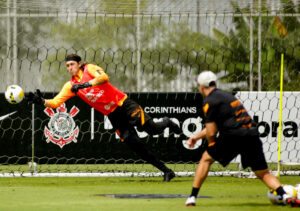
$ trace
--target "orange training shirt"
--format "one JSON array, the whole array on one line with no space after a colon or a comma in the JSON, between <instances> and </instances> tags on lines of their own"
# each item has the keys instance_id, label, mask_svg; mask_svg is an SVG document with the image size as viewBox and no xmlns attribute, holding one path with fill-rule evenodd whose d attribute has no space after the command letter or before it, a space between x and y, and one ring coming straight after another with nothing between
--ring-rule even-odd
<instances>
[{"instance_id":1,"label":"orange training shirt","mask_svg":"<svg viewBox=\"0 0 300 211\"><path fill-rule=\"evenodd\" d=\"M127 97L127 95L109 83L109 79L107 75L101 67L91 64L87 64L83 66L84 70L79 70L78 74L71 79L70 81L66 82L60 92L52 99L45 99L45 107L57 108L58 107L72 97L76 96L76 94L71 91L72 84L88 82L92 84L92 87L81 89L77 92L77 97L78 96L92 107L93 107L100 112L105 115L107 115L113 111L117 106L121 106Z\"/></svg>"}]
</instances>

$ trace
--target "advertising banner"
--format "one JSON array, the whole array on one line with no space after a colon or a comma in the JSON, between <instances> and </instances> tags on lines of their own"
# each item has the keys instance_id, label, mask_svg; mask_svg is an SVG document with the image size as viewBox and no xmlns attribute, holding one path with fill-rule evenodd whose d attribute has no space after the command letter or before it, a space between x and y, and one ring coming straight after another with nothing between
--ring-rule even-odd
<instances>
[{"instance_id":1,"label":"advertising banner","mask_svg":"<svg viewBox=\"0 0 300 211\"><path fill-rule=\"evenodd\" d=\"M132 159L134 160L141 159L131 151L127 147L114 132L108 118L96 111L92 112L91 108L77 97L74 97L57 109L44 108L43 106L35 106L35 110L34 153L35 157L40 158L39 162L43 162L43 157L46 163L66 163L78 162L105 163L110 162L114 163ZM188 150L183 146L182 141L187 139L191 134L202 129L201 120L199 114L201 110L202 98L199 94L191 93L129 93L128 96L142 106L147 114L157 121L164 117L169 117L182 128L182 134L178 135L170 132L168 128L161 135L149 136L146 132L138 131L138 135L151 151L160 159L169 162L186 162L199 160L203 150L199 148L195 150ZM31 156L32 142L32 133L31 108L25 101L19 104L13 105L6 103L1 107L0 116L10 115L3 119L0 123L1 124L0 155L22 157ZM53 94L45 93L44 98L53 98ZM27 162L25 158L19 162Z\"/></svg>"},{"instance_id":2,"label":"advertising banner","mask_svg":"<svg viewBox=\"0 0 300 211\"><path fill-rule=\"evenodd\" d=\"M135 161L141 159L127 147L114 132L108 118L96 111L92 111L90 107L78 98L74 97L57 109L44 108L43 106L35 106L34 133L34 149L32 145L32 112L31 107L25 101L19 104L13 105L6 102L2 93L0 97L2 103L0 109L0 162L26 163L34 150L34 156L42 163L123 163L129 160ZM169 117L180 126L183 132L179 135L172 133L167 128L161 135L149 136L146 132L137 131L141 141L160 159L167 162L183 162L198 161L203 151L201 147L195 150L188 150L183 146L182 141L187 140L190 135L202 129L202 120L200 116L202 101L201 95L197 93L128 93L129 97L141 105L146 113L156 121L160 121L164 117ZM241 100L250 114L258 124L258 129L262 140L267 162L277 162L278 136L279 92L240 92L235 95ZM285 92L283 98L283 118L282 127L281 158L283 162L300 162L299 120L300 116L300 92ZM44 93L45 98L52 98L54 94Z\"/></svg>"}]
</instances>

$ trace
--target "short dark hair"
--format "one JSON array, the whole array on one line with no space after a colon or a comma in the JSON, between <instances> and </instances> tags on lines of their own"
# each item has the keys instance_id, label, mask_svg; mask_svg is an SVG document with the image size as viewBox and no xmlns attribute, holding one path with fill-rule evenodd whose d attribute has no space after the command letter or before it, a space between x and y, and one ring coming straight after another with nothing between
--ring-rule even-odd
<instances>
[{"instance_id":1,"label":"short dark hair","mask_svg":"<svg viewBox=\"0 0 300 211\"><path fill-rule=\"evenodd\" d=\"M81 57L79 55L75 54L70 54L65 57L65 62L69 61L73 61L80 62L81 61Z\"/></svg>"},{"instance_id":2,"label":"short dark hair","mask_svg":"<svg viewBox=\"0 0 300 211\"><path fill-rule=\"evenodd\" d=\"M216 87L216 82L215 81L211 81L209 84L209 87Z\"/></svg>"}]
</instances>

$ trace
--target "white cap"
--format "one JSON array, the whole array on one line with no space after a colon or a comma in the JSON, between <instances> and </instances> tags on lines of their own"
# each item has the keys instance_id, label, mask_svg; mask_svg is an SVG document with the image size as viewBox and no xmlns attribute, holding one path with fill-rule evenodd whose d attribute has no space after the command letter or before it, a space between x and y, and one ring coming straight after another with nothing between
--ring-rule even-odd
<instances>
[{"instance_id":1,"label":"white cap","mask_svg":"<svg viewBox=\"0 0 300 211\"><path fill-rule=\"evenodd\" d=\"M211 71L204 71L202 72L198 75L197 80L198 85L203 85L201 86L209 87L209 86L211 82L216 82L217 80L217 78L215 74Z\"/></svg>"}]
</instances>

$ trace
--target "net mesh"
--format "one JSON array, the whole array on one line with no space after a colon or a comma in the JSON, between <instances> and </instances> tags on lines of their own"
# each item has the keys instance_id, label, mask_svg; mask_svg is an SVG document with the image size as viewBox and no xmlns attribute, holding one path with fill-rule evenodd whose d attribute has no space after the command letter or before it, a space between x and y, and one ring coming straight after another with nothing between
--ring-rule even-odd
<instances>
[{"instance_id":1,"label":"net mesh","mask_svg":"<svg viewBox=\"0 0 300 211\"><path fill-rule=\"evenodd\" d=\"M19 84L26 92L38 88L50 94L58 92L69 77L64 66L64 59L67 53L78 53L84 60L101 66L108 74L112 83L123 91L148 93L155 92L196 92L195 77L200 71L208 69L214 71L220 80L220 88L227 90L237 89L243 91L279 91L280 54L284 52L285 60L284 90L294 92L299 90L299 5L299 1L280 0L276 1L235 1L223 0L221 6L218 0L156 0L152 1L134 0L124 0L115 2L106 0L46 0L0 0L0 24L2 31L0 35L0 72L3 76L0 80L0 89L2 93L9 84ZM32 160L32 151L39 155L33 159L39 164L57 164L58 168L51 166L45 166L46 171L82 171L96 171L89 164L137 163L136 166L143 162L137 158L119 157L92 158L80 157L80 153L76 158L55 156L42 157L38 148L33 150L31 140L31 112L23 109L24 116L14 115L0 121L1 142L2 148L1 160L3 164L11 164L19 169L27 168L27 162ZM292 127L293 136L284 138L283 153L290 154L285 161L299 163L298 125L297 118L299 116L298 93L293 93L286 96L285 106L286 122L295 122L286 127ZM243 100L249 103L248 110L255 110L254 116L259 114L260 121L268 121L271 132L276 129L273 123L278 115L277 104L272 99L279 99L277 94L266 95L267 97L248 95ZM107 155L113 149L115 137L111 131L103 132L104 120L96 117L95 124L98 141L110 144L105 148ZM266 142L266 152L269 162L276 162L276 138L273 137ZM80 127L81 135L79 141L90 139L90 120L76 122ZM37 115L36 120L37 124L36 133L41 134L48 121ZM186 161L181 161L184 171L190 171ZM83 168L73 165L58 166L69 163L76 164L84 164ZM17 148L17 140L21 140L25 147ZM126 169L132 169L132 165L122 165ZM269 113L270 119L262 120ZM144 165L135 169L144 169ZM172 144L168 139L164 142ZM154 149L156 144L150 144Z\"/></svg>"},{"instance_id":2,"label":"net mesh","mask_svg":"<svg viewBox=\"0 0 300 211\"><path fill-rule=\"evenodd\" d=\"M270 13L284 13L288 11L291 13L296 13L299 6L299 1L279 0L270 1L266 0L253 0L249 1L245 0L237 1L224 0L221 7L217 0L188 0L184 2L180 1L162 0L147 1L143 0L138 1L134 0L122 0L117 2L113 2L106 0L96 1L98 0L78 0L74 1L68 0L67 1L53 0L48 1L44 0L39 1L37 0L17 0L13 1L1 0L1 8L4 12L0 13L6 13L6 9L17 9L18 12L22 12L36 14L43 12L47 13L72 12L107 14L136 14L138 9L140 14L158 15L156 14L168 15L169 13L176 14L206 14L213 13L211 14L221 15L229 13L240 14L250 12L250 6L253 12Z\"/></svg>"}]
</instances>

